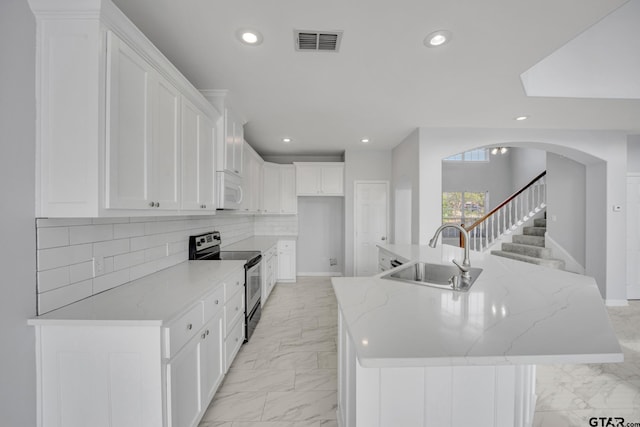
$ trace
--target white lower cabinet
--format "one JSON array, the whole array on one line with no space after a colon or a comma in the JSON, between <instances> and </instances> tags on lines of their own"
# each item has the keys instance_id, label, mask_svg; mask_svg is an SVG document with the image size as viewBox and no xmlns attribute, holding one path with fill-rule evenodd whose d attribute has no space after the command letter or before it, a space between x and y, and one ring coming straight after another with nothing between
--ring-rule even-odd
<instances>
[{"instance_id":1,"label":"white lower cabinet","mask_svg":"<svg viewBox=\"0 0 640 427\"><path fill-rule=\"evenodd\" d=\"M277 280L287 282L295 282L297 274L296 261L296 240L278 240L277 267Z\"/></svg>"},{"instance_id":2,"label":"white lower cabinet","mask_svg":"<svg viewBox=\"0 0 640 427\"><path fill-rule=\"evenodd\" d=\"M262 269L263 267L262 276L262 286L261 305L264 307L269 296L275 286L277 279L277 243L263 253Z\"/></svg>"},{"instance_id":3,"label":"white lower cabinet","mask_svg":"<svg viewBox=\"0 0 640 427\"><path fill-rule=\"evenodd\" d=\"M38 363L38 427L128 426L151 427L196 427L199 423L228 369L244 341L244 268L239 268L198 300L180 316L168 323L158 321L123 324L119 321L107 321L79 323L36 324L36 351Z\"/></svg>"}]
</instances>

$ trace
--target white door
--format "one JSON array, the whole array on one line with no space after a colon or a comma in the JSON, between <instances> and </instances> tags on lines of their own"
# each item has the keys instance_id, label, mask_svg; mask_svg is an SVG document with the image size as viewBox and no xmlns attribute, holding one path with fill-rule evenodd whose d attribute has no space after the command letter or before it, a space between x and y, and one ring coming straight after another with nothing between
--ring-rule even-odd
<instances>
[{"instance_id":1,"label":"white door","mask_svg":"<svg viewBox=\"0 0 640 427\"><path fill-rule=\"evenodd\" d=\"M356 181L355 186L355 203L354 244L355 276L370 276L378 273L378 257L376 244L387 243L388 233L388 225L389 183L385 181Z\"/></svg>"},{"instance_id":2,"label":"white door","mask_svg":"<svg viewBox=\"0 0 640 427\"><path fill-rule=\"evenodd\" d=\"M640 263L640 175L629 175L627 178L627 299L640 299L640 268L638 267Z\"/></svg>"}]
</instances>

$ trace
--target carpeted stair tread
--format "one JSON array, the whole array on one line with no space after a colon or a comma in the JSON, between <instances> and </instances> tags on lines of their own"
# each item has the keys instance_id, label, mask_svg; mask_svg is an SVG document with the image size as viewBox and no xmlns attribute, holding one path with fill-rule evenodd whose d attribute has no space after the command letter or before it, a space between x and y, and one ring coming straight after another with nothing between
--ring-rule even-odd
<instances>
[{"instance_id":1,"label":"carpeted stair tread","mask_svg":"<svg viewBox=\"0 0 640 427\"><path fill-rule=\"evenodd\" d=\"M551 250L543 247L531 245L515 243L502 243L502 252L510 252L528 256L533 257L545 259L551 259Z\"/></svg>"},{"instance_id":2,"label":"carpeted stair tread","mask_svg":"<svg viewBox=\"0 0 640 427\"><path fill-rule=\"evenodd\" d=\"M565 264L563 260L555 259L544 259L523 255L517 253L501 251L491 251L491 254L494 255L525 262L557 269L564 269Z\"/></svg>"},{"instance_id":3,"label":"carpeted stair tread","mask_svg":"<svg viewBox=\"0 0 640 427\"><path fill-rule=\"evenodd\" d=\"M534 224L533 222L534 227L546 227L546 222L547 222L546 218L537 218L535 219L534 220Z\"/></svg>"},{"instance_id":4,"label":"carpeted stair tread","mask_svg":"<svg viewBox=\"0 0 640 427\"><path fill-rule=\"evenodd\" d=\"M546 232L546 227L537 227L533 226L535 227L524 227L523 230L523 234L526 235L540 236L544 237L544 236Z\"/></svg>"},{"instance_id":5,"label":"carpeted stair tread","mask_svg":"<svg viewBox=\"0 0 640 427\"><path fill-rule=\"evenodd\" d=\"M541 247L545 247L545 238L542 236L517 235L516 235L512 235L512 242L517 244L521 244Z\"/></svg>"}]
</instances>

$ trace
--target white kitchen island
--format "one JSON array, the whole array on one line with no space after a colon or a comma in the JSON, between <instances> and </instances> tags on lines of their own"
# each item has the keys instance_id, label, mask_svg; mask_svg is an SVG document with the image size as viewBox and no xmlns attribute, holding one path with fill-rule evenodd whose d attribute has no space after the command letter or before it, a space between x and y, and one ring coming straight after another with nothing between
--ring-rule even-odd
<instances>
[{"instance_id":1,"label":"white kitchen island","mask_svg":"<svg viewBox=\"0 0 640 427\"><path fill-rule=\"evenodd\" d=\"M613 363L623 361L623 356L594 279L589 277L492 256L477 260L472 259L472 266L482 268L483 272L468 292L458 292L382 279L387 272L372 277L332 278L339 307L339 367L338 420L340 427L492 426L497 427L531 426L535 407L535 365L559 363ZM380 245L382 249L407 260L448 263L451 256L442 254L444 249L413 245Z\"/></svg>"}]
</instances>

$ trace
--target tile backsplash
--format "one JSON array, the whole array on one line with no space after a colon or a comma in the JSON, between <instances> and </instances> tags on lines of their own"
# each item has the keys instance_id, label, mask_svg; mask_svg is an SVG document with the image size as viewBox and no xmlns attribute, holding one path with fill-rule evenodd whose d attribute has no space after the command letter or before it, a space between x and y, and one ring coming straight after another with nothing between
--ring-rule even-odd
<instances>
[{"instance_id":1,"label":"tile backsplash","mask_svg":"<svg viewBox=\"0 0 640 427\"><path fill-rule=\"evenodd\" d=\"M188 236L213 230L220 231L224 247L254 235L256 227L254 217L225 213L206 217L184 217L104 218L37 219L37 290L39 315L177 264L188 259ZM297 233L297 216L295 226Z\"/></svg>"},{"instance_id":2,"label":"tile backsplash","mask_svg":"<svg viewBox=\"0 0 640 427\"><path fill-rule=\"evenodd\" d=\"M298 215L267 215L263 216L261 215L255 217L255 235L298 235Z\"/></svg>"}]
</instances>

